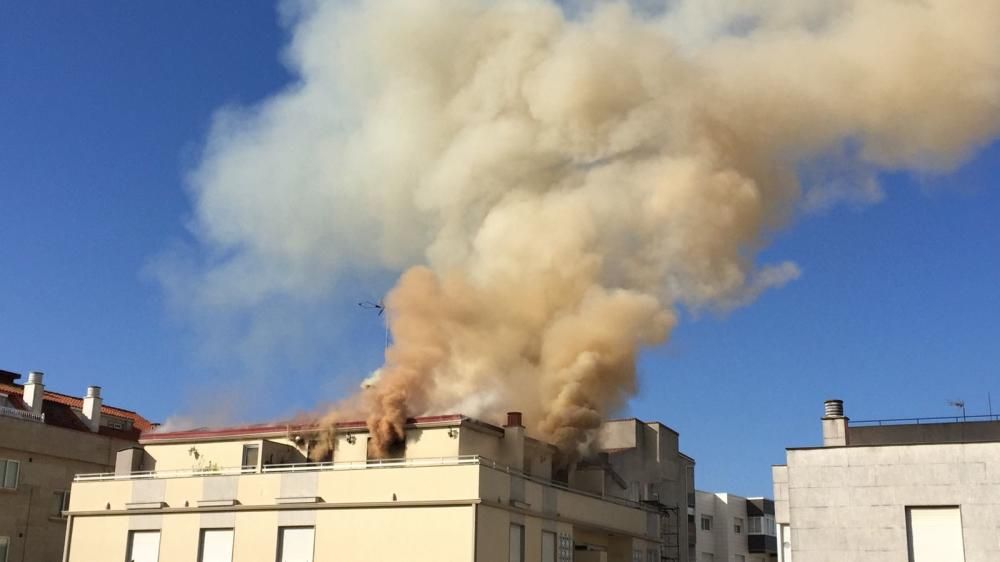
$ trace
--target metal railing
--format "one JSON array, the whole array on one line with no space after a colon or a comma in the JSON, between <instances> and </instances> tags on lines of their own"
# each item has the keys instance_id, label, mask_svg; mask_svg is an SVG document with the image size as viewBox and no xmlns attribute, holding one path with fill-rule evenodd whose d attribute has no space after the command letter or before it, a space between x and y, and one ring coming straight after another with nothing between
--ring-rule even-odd
<instances>
[{"instance_id":1,"label":"metal railing","mask_svg":"<svg viewBox=\"0 0 1000 562\"><path fill-rule=\"evenodd\" d=\"M139 471L121 474L111 473L100 473L78 474L73 478L75 482L95 481L178 478L200 476L235 475L252 474L257 472L255 467L211 467L186 469Z\"/></svg>"},{"instance_id":2,"label":"metal railing","mask_svg":"<svg viewBox=\"0 0 1000 562\"><path fill-rule=\"evenodd\" d=\"M975 415L965 416L961 415L953 416L910 418L873 419L869 420L850 420L849 424L854 427L863 426L906 425L915 425L933 423L959 423L969 421L1000 421L1000 414L992 414L990 415Z\"/></svg>"},{"instance_id":3,"label":"metal railing","mask_svg":"<svg viewBox=\"0 0 1000 562\"><path fill-rule=\"evenodd\" d=\"M5 416L24 420L44 423L45 417L44 413L36 414L32 412L4 406L0 406L0 416Z\"/></svg>"},{"instance_id":4,"label":"metal railing","mask_svg":"<svg viewBox=\"0 0 1000 562\"><path fill-rule=\"evenodd\" d=\"M263 465L261 473L275 473L344 470L355 470L379 468L417 467L430 466L447 466L477 464L481 463L481 458L472 454L463 456L423 458L411 459L378 459L363 461L293 463ZM242 466L238 467L216 467L168 470L139 471L124 474L106 473L81 474L75 475L74 482L145 479L176 478L203 476L253 474L259 473L256 466Z\"/></svg>"}]
</instances>

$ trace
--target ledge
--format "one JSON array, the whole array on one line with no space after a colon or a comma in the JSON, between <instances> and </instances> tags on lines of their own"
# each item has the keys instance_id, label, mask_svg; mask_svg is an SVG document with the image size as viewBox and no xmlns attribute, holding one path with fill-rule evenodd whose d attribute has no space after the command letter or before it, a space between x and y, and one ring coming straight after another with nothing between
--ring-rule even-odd
<instances>
[{"instance_id":1,"label":"ledge","mask_svg":"<svg viewBox=\"0 0 1000 562\"><path fill-rule=\"evenodd\" d=\"M311 496L307 497L292 497L276 498L276 503L280 505L296 504L319 503L323 502L322 498L315 496Z\"/></svg>"},{"instance_id":2,"label":"ledge","mask_svg":"<svg viewBox=\"0 0 1000 562\"><path fill-rule=\"evenodd\" d=\"M237 504L237 501L234 499L218 499L214 500L197 500L197 507L214 507L233 506Z\"/></svg>"},{"instance_id":3,"label":"ledge","mask_svg":"<svg viewBox=\"0 0 1000 562\"><path fill-rule=\"evenodd\" d=\"M167 506L166 502L160 501L154 502L131 502L125 504L126 510L134 510L157 509L161 509Z\"/></svg>"}]
</instances>

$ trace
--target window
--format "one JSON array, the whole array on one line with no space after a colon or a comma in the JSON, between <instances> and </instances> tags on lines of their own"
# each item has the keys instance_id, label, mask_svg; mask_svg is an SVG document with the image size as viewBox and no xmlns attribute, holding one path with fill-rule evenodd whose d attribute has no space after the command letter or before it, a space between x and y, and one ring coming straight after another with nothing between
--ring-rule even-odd
<instances>
[{"instance_id":1,"label":"window","mask_svg":"<svg viewBox=\"0 0 1000 562\"><path fill-rule=\"evenodd\" d=\"M751 516L749 519L748 529L748 533L751 534L758 535L763 534L763 517L759 516Z\"/></svg>"},{"instance_id":2,"label":"window","mask_svg":"<svg viewBox=\"0 0 1000 562\"><path fill-rule=\"evenodd\" d=\"M734 518L734 534L741 534L743 529L744 521L742 518Z\"/></svg>"},{"instance_id":3,"label":"window","mask_svg":"<svg viewBox=\"0 0 1000 562\"><path fill-rule=\"evenodd\" d=\"M633 550L632 561L635 562L643 562L643 557L644 551L640 549L635 549Z\"/></svg>"},{"instance_id":4,"label":"window","mask_svg":"<svg viewBox=\"0 0 1000 562\"><path fill-rule=\"evenodd\" d=\"M232 562L233 542L233 537L234 533L233 529L203 529L200 536L198 562Z\"/></svg>"},{"instance_id":5,"label":"window","mask_svg":"<svg viewBox=\"0 0 1000 562\"><path fill-rule=\"evenodd\" d=\"M11 489L17 489L19 471L19 461L0 459L0 488Z\"/></svg>"},{"instance_id":6,"label":"window","mask_svg":"<svg viewBox=\"0 0 1000 562\"><path fill-rule=\"evenodd\" d=\"M129 562L158 562L158 556L160 537L160 531L130 531L128 537L127 555L125 559Z\"/></svg>"},{"instance_id":7,"label":"window","mask_svg":"<svg viewBox=\"0 0 1000 562\"><path fill-rule=\"evenodd\" d=\"M258 463L260 447L257 444L243 445L242 464L243 468L252 468L256 469Z\"/></svg>"},{"instance_id":8,"label":"window","mask_svg":"<svg viewBox=\"0 0 1000 562\"><path fill-rule=\"evenodd\" d=\"M764 531L766 535L772 536L776 536L776 525L775 520L773 515L764 515Z\"/></svg>"},{"instance_id":9,"label":"window","mask_svg":"<svg viewBox=\"0 0 1000 562\"><path fill-rule=\"evenodd\" d=\"M7 558L9 543L9 537L4 536L0 536L0 562L7 562Z\"/></svg>"},{"instance_id":10,"label":"window","mask_svg":"<svg viewBox=\"0 0 1000 562\"><path fill-rule=\"evenodd\" d=\"M69 510L69 501L70 493L67 491L55 491L53 494L50 506L50 517L64 517L63 512Z\"/></svg>"},{"instance_id":11,"label":"window","mask_svg":"<svg viewBox=\"0 0 1000 562\"><path fill-rule=\"evenodd\" d=\"M660 562L660 557L658 549L654 548L647 551L647 562Z\"/></svg>"},{"instance_id":12,"label":"window","mask_svg":"<svg viewBox=\"0 0 1000 562\"><path fill-rule=\"evenodd\" d=\"M702 515L701 518L701 529L705 531L712 531L712 525L713 521L711 516L706 516Z\"/></svg>"},{"instance_id":13,"label":"window","mask_svg":"<svg viewBox=\"0 0 1000 562\"><path fill-rule=\"evenodd\" d=\"M509 562L524 562L524 526L517 524L510 524L509 535Z\"/></svg>"},{"instance_id":14,"label":"window","mask_svg":"<svg viewBox=\"0 0 1000 562\"><path fill-rule=\"evenodd\" d=\"M573 558L573 543L572 536L567 534L561 534L559 537L559 562L572 562Z\"/></svg>"},{"instance_id":15,"label":"window","mask_svg":"<svg viewBox=\"0 0 1000 562\"><path fill-rule=\"evenodd\" d=\"M283 527L279 528L278 549L278 562L313 562L314 542L314 527Z\"/></svg>"},{"instance_id":16,"label":"window","mask_svg":"<svg viewBox=\"0 0 1000 562\"><path fill-rule=\"evenodd\" d=\"M368 438L367 453L367 461L392 460L401 460L405 458L406 446L405 440L396 442L389 446L384 457L379 458L373 450L371 438Z\"/></svg>"},{"instance_id":17,"label":"window","mask_svg":"<svg viewBox=\"0 0 1000 562\"><path fill-rule=\"evenodd\" d=\"M961 562L965 561L960 508L956 507L906 507L907 536L910 562L936 562L940 561Z\"/></svg>"},{"instance_id":18,"label":"window","mask_svg":"<svg viewBox=\"0 0 1000 562\"><path fill-rule=\"evenodd\" d=\"M543 531L541 536L542 540L541 542L542 546L541 562L557 562L557 553L556 549L557 547L556 534L553 532Z\"/></svg>"}]
</instances>

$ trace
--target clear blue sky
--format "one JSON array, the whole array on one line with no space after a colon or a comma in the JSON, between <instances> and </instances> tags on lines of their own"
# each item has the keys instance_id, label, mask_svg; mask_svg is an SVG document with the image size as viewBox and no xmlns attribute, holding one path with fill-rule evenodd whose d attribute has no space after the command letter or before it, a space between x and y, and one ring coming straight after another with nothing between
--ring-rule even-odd
<instances>
[{"instance_id":1,"label":"clear blue sky","mask_svg":"<svg viewBox=\"0 0 1000 562\"><path fill-rule=\"evenodd\" d=\"M88 384L104 385L106 400L159 420L193 408L221 408L236 419L269 419L329 401L380 362L382 335L378 322L355 304L380 292L376 289L331 298L325 310L332 319L320 350L249 381L220 359L201 356L190 326L168 310L161 287L146 272L151 261L173 245L191 240L186 228L191 210L184 177L196 162L214 110L226 104L251 104L278 90L291 79L279 58L286 35L268 1L76 2L35 0L0 2L0 368L17 371L45 370L52 389L80 395ZM770 496L769 464L782 462L784 446L819 444L819 418L824 397L843 397L850 417L865 418L951 415L948 399L965 399L970 414L985 413L990 391L1000 412L1000 258L1000 144L988 147L962 169L946 177L884 176L887 200L867 207L844 206L799 218L765 251L763 262L794 261L803 269L802 278L729 314L685 317L668 345L642 355L642 394L631 403L631 415L663 421L681 432L682 449L698 461L698 488ZM223 407L227 394L246 395L248 387L257 398Z\"/></svg>"}]
</instances>

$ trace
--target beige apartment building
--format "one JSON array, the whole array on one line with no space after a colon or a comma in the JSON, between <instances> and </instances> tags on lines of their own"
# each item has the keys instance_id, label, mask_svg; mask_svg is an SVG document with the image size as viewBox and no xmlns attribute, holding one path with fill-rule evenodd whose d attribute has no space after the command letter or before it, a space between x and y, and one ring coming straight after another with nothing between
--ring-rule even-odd
<instances>
[{"instance_id":1,"label":"beige apartment building","mask_svg":"<svg viewBox=\"0 0 1000 562\"><path fill-rule=\"evenodd\" d=\"M788 448L785 465L772 467L780 559L785 562L995 562L1000 560L1000 423L994 415L971 421L964 417L945 419L873 420L851 423L844 413L842 400L830 400L825 403L825 414L822 419L823 447Z\"/></svg>"},{"instance_id":2,"label":"beige apartment building","mask_svg":"<svg viewBox=\"0 0 1000 562\"><path fill-rule=\"evenodd\" d=\"M777 547L774 502L764 497L748 498L728 493L696 491L697 552L697 562L775 562L777 558Z\"/></svg>"},{"instance_id":3,"label":"beige apartment building","mask_svg":"<svg viewBox=\"0 0 1000 562\"><path fill-rule=\"evenodd\" d=\"M61 560L67 521L64 511L68 505L74 474L112 470L118 450L136 445L140 432L151 429L151 424L137 413L102 404L99 387L89 387L85 396L77 397L45 390L41 372L31 372L23 385L17 382L21 374L0 370L0 562L57 562Z\"/></svg>"},{"instance_id":4,"label":"beige apartment building","mask_svg":"<svg viewBox=\"0 0 1000 562\"><path fill-rule=\"evenodd\" d=\"M677 451L677 434L665 426L633 419L609 422L602 433L604 452L593 460L559 469L554 447L526 436L519 414L512 412L503 428L459 415L416 418L407 423L405 441L390 460L369 457L364 422L338 423L334 454L328 462L309 462L299 447L302 428L269 425L145 434L139 447L120 451L114 473L79 475L73 483L64 561L124 560L138 562L358 562L396 560L438 562L654 562L688 560L688 497L693 497L693 461Z\"/></svg>"}]
</instances>

